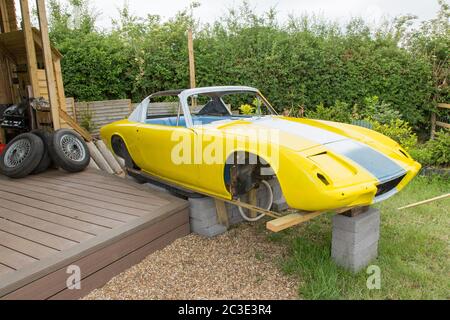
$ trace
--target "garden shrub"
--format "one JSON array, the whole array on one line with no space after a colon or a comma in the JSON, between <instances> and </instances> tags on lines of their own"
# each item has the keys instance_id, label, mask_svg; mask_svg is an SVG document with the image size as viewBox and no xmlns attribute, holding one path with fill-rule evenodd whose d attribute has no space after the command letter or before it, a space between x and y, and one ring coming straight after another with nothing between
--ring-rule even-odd
<instances>
[{"instance_id":1,"label":"garden shrub","mask_svg":"<svg viewBox=\"0 0 450 320\"><path fill-rule=\"evenodd\" d=\"M403 34L392 22L389 28L371 27L360 19L353 19L345 28L335 23L311 17L292 17L284 24L278 23L274 12L270 11L263 14L255 14L245 2L240 8L231 10L215 23L205 25L196 23L186 9L167 21L153 15L142 18L131 15L126 7L120 11L120 17L115 21L113 30L98 30L95 26L95 10L87 10L88 0L69 1L70 6L62 6L59 0L50 0L50 35L55 45L64 55L62 66L67 95L82 100L116 99L128 97L140 102L148 93L166 89L189 87L189 73L187 51L186 30L191 26L194 30L194 43L196 64L197 86L224 85L248 85L258 87L269 99L278 111L295 106L303 107L311 113L319 106L316 114L331 114L322 109L334 105L336 101L343 101L350 106L361 105L361 114L368 114L366 97L377 96L382 103L388 104L416 129L423 128L428 124L429 113L434 104L436 87L433 78L433 62L421 46L412 46L417 37L411 37L406 46L402 46ZM380 113L381 118L373 119L383 124L396 115ZM340 113L337 120L348 120L347 116ZM421 44L427 41L427 33L420 37ZM79 11L80 4L84 9Z\"/></svg>"},{"instance_id":2,"label":"garden shrub","mask_svg":"<svg viewBox=\"0 0 450 320\"><path fill-rule=\"evenodd\" d=\"M334 105L327 107L326 108L322 102L317 106L315 110L307 110L306 115L308 118L325 120L341 122L350 123L352 119L351 113L348 104L340 101L336 101Z\"/></svg>"},{"instance_id":3,"label":"garden shrub","mask_svg":"<svg viewBox=\"0 0 450 320\"><path fill-rule=\"evenodd\" d=\"M414 148L410 152L412 157L423 165L428 166L441 166L448 167L450 164L450 135L449 131L444 129L444 130L436 132L435 140L429 140L429 141Z\"/></svg>"},{"instance_id":4,"label":"garden shrub","mask_svg":"<svg viewBox=\"0 0 450 320\"><path fill-rule=\"evenodd\" d=\"M384 124L374 120L370 121L372 124L372 129L389 137L399 143L402 147L408 151L412 150L416 146L418 141L417 136L413 131L410 125L405 121L400 119L396 119Z\"/></svg>"}]
</instances>

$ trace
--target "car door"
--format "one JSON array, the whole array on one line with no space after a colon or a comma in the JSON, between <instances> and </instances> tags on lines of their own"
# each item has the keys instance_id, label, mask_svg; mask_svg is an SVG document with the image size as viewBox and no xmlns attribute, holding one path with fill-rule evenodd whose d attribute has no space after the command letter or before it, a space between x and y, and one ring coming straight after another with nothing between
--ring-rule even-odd
<instances>
[{"instance_id":1,"label":"car door","mask_svg":"<svg viewBox=\"0 0 450 320\"><path fill-rule=\"evenodd\" d=\"M194 141L196 134L194 130L181 126L177 126L153 124L140 124L137 129L138 147L142 163L139 164L141 169L153 175L188 186L196 186L198 182L198 164L195 164L194 157Z\"/></svg>"}]
</instances>

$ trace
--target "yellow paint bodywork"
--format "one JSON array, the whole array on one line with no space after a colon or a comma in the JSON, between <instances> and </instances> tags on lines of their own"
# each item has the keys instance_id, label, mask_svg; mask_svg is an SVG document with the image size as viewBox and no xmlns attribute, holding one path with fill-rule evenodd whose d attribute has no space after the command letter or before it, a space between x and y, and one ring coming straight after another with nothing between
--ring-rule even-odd
<instances>
[{"instance_id":1,"label":"yellow paint bodywork","mask_svg":"<svg viewBox=\"0 0 450 320\"><path fill-rule=\"evenodd\" d=\"M290 207L306 211L325 210L346 207L369 205L373 203L378 181L371 173L345 157L335 153L323 145L285 132L280 132L276 150L278 156L275 158L273 143L254 134L248 129L259 129L257 124L244 119L225 123L220 122L204 126L196 126L192 128L147 124L123 120L104 126L101 130L101 137L111 150L111 137L115 135L122 137L133 160L143 171L149 174L192 190L206 193L231 200L231 193L227 190L224 180L225 161L233 151L245 151L256 154L264 159L273 167L285 198ZM353 125L317 120L281 117L277 118L317 127L364 143L388 157L395 162L406 171L406 175L397 187L399 191L417 174L421 166L416 162L393 140L372 130ZM179 164L172 162L173 152L180 140L173 139L174 134L182 139L205 141L200 147L192 148L191 153L183 156L195 160L188 164L184 163ZM202 159L198 160L198 155L213 150L219 163L210 163ZM327 186L316 174L322 175L329 182ZM232 140L238 142L231 146L226 144ZM211 145L219 142L223 148ZM247 134L243 135L241 130L246 130Z\"/></svg>"}]
</instances>

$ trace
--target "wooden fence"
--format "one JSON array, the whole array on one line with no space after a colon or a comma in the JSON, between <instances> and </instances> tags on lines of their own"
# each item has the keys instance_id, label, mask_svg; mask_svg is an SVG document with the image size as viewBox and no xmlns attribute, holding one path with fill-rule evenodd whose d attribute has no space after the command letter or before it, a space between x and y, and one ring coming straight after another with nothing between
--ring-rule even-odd
<instances>
[{"instance_id":1,"label":"wooden fence","mask_svg":"<svg viewBox=\"0 0 450 320\"><path fill-rule=\"evenodd\" d=\"M112 122L127 118L138 104L139 103L133 103L128 99L85 102L75 102L73 98L66 98L67 114L73 118L77 123L84 127L88 124L90 133L95 137L99 136L99 131L101 127ZM178 108L178 102L152 102L148 110L148 115L173 115L177 114ZM195 113L199 111L204 105L196 105L191 111Z\"/></svg>"},{"instance_id":2,"label":"wooden fence","mask_svg":"<svg viewBox=\"0 0 450 320\"><path fill-rule=\"evenodd\" d=\"M436 131L436 127L440 127L450 129L450 118L449 114L450 110L450 104L443 103L439 103L437 108L444 109L444 113L446 110L447 116L439 119L436 113L432 113L431 120L431 138L433 139L435 135ZM448 122L443 122L446 121Z\"/></svg>"},{"instance_id":3,"label":"wooden fence","mask_svg":"<svg viewBox=\"0 0 450 320\"><path fill-rule=\"evenodd\" d=\"M109 123L126 118L134 108L137 105L130 102L132 101L128 99L103 101L81 102L75 102L73 98L66 98L67 112L77 123L83 126L89 125L89 130L93 136L98 135L101 127Z\"/></svg>"}]
</instances>

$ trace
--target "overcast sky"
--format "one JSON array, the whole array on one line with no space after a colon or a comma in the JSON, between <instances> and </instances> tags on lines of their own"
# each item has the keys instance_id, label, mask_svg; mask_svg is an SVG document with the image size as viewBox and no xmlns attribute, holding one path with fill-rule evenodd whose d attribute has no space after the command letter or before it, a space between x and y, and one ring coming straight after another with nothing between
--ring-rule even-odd
<instances>
[{"instance_id":1,"label":"overcast sky","mask_svg":"<svg viewBox=\"0 0 450 320\"><path fill-rule=\"evenodd\" d=\"M289 14L316 13L343 23L353 16L360 16L374 23L384 17L392 17L403 14L415 14L423 21L433 17L438 9L437 0L258 0L249 0L250 5L258 12L263 12L274 6L279 13L279 19L284 20ZM157 14L165 18L171 17L178 11L189 6L192 0L127 0L132 13L144 17L148 14ZM243 2L240 0L199 0L201 6L195 10L195 16L203 22L212 22L226 12L228 8L238 6ZM118 8L123 6L125 0L90 0L100 14L98 25L106 28L110 27L110 19L116 17Z\"/></svg>"}]
</instances>

